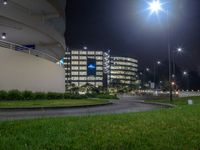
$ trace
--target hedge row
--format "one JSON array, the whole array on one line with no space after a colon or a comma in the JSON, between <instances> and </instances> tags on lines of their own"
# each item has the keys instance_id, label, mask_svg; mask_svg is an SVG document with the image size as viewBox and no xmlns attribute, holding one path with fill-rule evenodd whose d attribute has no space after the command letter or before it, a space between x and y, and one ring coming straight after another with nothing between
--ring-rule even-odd
<instances>
[{"instance_id":1,"label":"hedge row","mask_svg":"<svg viewBox=\"0 0 200 150\"><path fill-rule=\"evenodd\" d=\"M16 90L12 90L8 92L4 91L0 91L0 100L39 100L50 99L48 100L55 99L77 99L94 98L111 99L115 99L116 97L117 96L112 96L108 94L89 94L83 95L68 93L58 93L50 92L46 93L42 92L36 92L34 93L30 91L23 91L23 92Z\"/></svg>"}]
</instances>

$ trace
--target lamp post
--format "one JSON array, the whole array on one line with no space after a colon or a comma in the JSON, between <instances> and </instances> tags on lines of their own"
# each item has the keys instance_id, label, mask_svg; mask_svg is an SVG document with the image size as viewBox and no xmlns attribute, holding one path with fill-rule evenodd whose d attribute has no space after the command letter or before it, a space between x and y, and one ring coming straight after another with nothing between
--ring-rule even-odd
<instances>
[{"instance_id":1,"label":"lamp post","mask_svg":"<svg viewBox=\"0 0 200 150\"><path fill-rule=\"evenodd\" d=\"M158 62L154 63L154 88L155 90L157 86L156 81L156 66L157 66L161 65L161 61L156 61Z\"/></svg>"},{"instance_id":2,"label":"lamp post","mask_svg":"<svg viewBox=\"0 0 200 150\"><path fill-rule=\"evenodd\" d=\"M187 78L186 79L187 89L189 89L189 76L188 78L189 75L187 71L183 71L183 77Z\"/></svg>"},{"instance_id":3,"label":"lamp post","mask_svg":"<svg viewBox=\"0 0 200 150\"><path fill-rule=\"evenodd\" d=\"M169 82L170 90L169 88L170 93L169 100L171 101L173 100L173 96L172 89L173 87L171 83L172 83L172 72L171 68L172 70L171 61L171 52L170 37L170 32L169 34L170 30L169 17L169 12L168 7L166 12L167 18L167 31L168 29L167 36L168 41L167 39L168 54L169 68ZM149 8L151 14L156 14L157 16L160 11L161 11L165 12L164 11L163 7L164 3L161 3L160 0L153 0L150 2L148 2Z\"/></svg>"},{"instance_id":4,"label":"lamp post","mask_svg":"<svg viewBox=\"0 0 200 150\"><path fill-rule=\"evenodd\" d=\"M173 72L172 76L175 81L176 79L176 72L175 59L175 54L179 53L179 54L183 52L183 48L180 47L178 48L177 49L173 51Z\"/></svg>"}]
</instances>

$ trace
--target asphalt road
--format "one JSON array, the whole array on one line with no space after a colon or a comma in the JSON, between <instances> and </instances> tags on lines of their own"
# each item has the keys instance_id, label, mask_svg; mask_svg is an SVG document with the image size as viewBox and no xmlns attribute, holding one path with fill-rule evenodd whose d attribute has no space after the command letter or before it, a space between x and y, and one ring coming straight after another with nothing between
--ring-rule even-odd
<instances>
[{"instance_id":1,"label":"asphalt road","mask_svg":"<svg viewBox=\"0 0 200 150\"><path fill-rule=\"evenodd\" d=\"M163 106L162 106L150 104L139 103L144 100L140 100L136 97L132 97L124 96L119 98L121 99L119 100L115 100L114 99L113 104L109 105L101 106L88 107L84 108L66 108L56 109L52 109L24 110L0 110L0 120L7 120L16 119L14 120L21 119L39 118L46 117L50 117L69 116L78 116L89 115L108 114L120 113L129 112L139 112L146 111L163 108Z\"/></svg>"}]
</instances>

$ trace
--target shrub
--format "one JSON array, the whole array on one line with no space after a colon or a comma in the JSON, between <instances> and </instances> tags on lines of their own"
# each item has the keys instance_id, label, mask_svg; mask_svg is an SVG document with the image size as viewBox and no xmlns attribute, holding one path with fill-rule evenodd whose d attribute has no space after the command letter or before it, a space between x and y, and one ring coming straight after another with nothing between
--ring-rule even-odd
<instances>
[{"instance_id":1,"label":"shrub","mask_svg":"<svg viewBox=\"0 0 200 150\"><path fill-rule=\"evenodd\" d=\"M48 92L47 95L47 99L63 99L64 97L65 96L61 93Z\"/></svg>"},{"instance_id":2,"label":"shrub","mask_svg":"<svg viewBox=\"0 0 200 150\"><path fill-rule=\"evenodd\" d=\"M100 94L96 95L96 98L105 99L118 99L116 93L115 95L105 94Z\"/></svg>"},{"instance_id":3,"label":"shrub","mask_svg":"<svg viewBox=\"0 0 200 150\"><path fill-rule=\"evenodd\" d=\"M69 93L64 93L64 99L71 99L71 94Z\"/></svg>"},{"instance_id":4,"label":"shrub","mask_svg":"<svg viewBox=\"0 0 200 150\"><path fill-rule=\"evenodd\" d=\"M41 92L37 92L35 93L34 94L34 99L37 100L42 100L46 99L47 95L46 93Z\"/></svg>"},{"instance_id":5,"label":"shrub","mask_svg":"<svg viewBox=\"0 0 200 150\"><path fill-rule=\"evenodd\" d=\"M71 97L71 99L83 99L88 98L87 95L74 94L72 94Z\"/></svg>"},{"instance_id":6,"label":"shrub","mask_svg":"<svg viewBox=\"0 0 200 150\"><path fill-rule=\"evenodd\" d=\"M83 95L71 93L64 93L64 99L83 99L88 98L87 95Z\"/></svg>"},{"instance_id":7,"label":"shrub","mask_svg":"<svg viewBox=\"0 0 200 150\"><path fill-rule=\"evenodd\" d=\"M6 100L7 98L7 92L2 90L0 92L0 100Z\"/></svg>"},{"instance_id":8,"label":"shrub","mask_svg":"<svg viewBox=\"0 0 200 150\"><path fill-rule=\"evenodd\" d=\"M12 90L8 92L7 96L7 100L22 100L22 93L20 91L16 90Z\"/></svg>"},{"instance_id":9,"label":"shrub","mask_svg":"<svg viewBox=\"0 0 200 150\"><path fill-rule=\"evenodd\" d=\"M34 94L30 91L24 91L23 93L22 91L22 96L23 100L33 100L34 98Z\"/></svg>"}]
</instances>

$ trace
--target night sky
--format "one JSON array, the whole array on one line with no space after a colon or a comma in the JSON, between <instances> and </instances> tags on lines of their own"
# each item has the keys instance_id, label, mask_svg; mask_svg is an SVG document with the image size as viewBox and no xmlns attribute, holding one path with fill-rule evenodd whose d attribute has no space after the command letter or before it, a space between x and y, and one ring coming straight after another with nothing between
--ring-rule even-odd
<instances>
[{"instance_id":1,"label":"night sky","mask_svg":"<svg viewBox=\"0 0 200 150\"><path fill-rule=\"evenodd\" d=\"M167 25L167 15L163 12L157 17L154 15L150 16L149 14L147 1L143 0L67 0L68 5L66 11L67 15L67 30L66 34L67 44L71 49L78 48L82 48L83 46L87 46L89 50L104 50L111 49L112 55L127 56L137 58L141 67L152 67L153 63L158 60L162 61L167 60L167 34L168 30ZM200 66L200 58L199 60L200 52L200 0L164 0L160 2L169 2L162 7L168 7L169 11L170 37L171 48L174 50L180 46L184 48L184 53L180 55L175 55L177 64L184 70L197 70L197 67Z\"/></svg>"}]
</instances>

